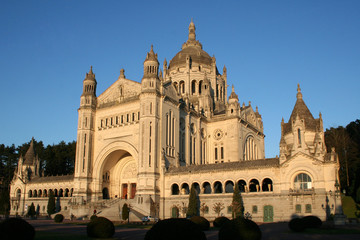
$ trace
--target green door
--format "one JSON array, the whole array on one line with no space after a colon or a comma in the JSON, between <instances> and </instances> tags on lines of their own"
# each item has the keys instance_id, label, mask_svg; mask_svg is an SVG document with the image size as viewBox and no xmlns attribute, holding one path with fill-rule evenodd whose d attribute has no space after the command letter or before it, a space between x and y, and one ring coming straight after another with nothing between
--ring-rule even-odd
<instances>
[{"instance_id":1,"label":"green door","mask_svg":"<svg viewBox=\"0 0 360 240\"><path fill-rule=\"evenodd\" d=\"M177 207L173 207L172 210L172 218L178 218L179 214L179 211Z\"/></svg>"},{"instance_id":2,"label":"green door","mask_svg":"<svg viewBox=\"0 0 360 240\"><path fill-rule=\"evenodd\" d=\"M273 206L269 205L265 205L267 206L264 206L264 214L263 221L266 222L273 222Z\"/></svg>"}]
</instances>

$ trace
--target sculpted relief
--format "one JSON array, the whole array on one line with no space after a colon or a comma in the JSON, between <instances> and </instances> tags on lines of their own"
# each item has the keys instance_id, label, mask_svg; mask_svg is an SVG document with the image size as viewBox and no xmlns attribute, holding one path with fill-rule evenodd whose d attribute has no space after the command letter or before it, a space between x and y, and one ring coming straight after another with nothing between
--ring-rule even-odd
<instances>
[{"instance_id":1,"label":"sculpted relief","mask_svg":"<svg viewBox=\"0 0 360 240\"><path fill-rule=\"evenodd\" d=\"M137 172L136 165L135 163L131 163L129 164L124 168L123 173L123 177L122 177L123 179L127 178L125 179L136 178L137 176Z\"/></svg>"}]
</instances>

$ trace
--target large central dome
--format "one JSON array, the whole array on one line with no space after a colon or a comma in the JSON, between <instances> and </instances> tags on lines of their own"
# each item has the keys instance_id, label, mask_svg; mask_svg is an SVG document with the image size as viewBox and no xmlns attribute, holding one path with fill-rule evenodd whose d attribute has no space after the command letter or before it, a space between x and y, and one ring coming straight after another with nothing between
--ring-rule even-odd
<instances>
[{"instance_id":1,"label":"large central dome","mask_svg":"<svg viewBox=\"0 0 360 240\"><path fill-rule=\"evenodd\" d=\"M169 65L169 69L174 69L178 67L185 66L187 57L188 56L190 57L192 64L196 63L200 65L208 65L210 66L212 62L212 58L209 56L210 55L203 50L202 51L202 46L200 42L196 40L195 31L195 26L193 22L192 20L189 26L189 37L186 43L183 44L182 49L181 51L176 54L170 62Z\"/></svg>"}]
</instances>

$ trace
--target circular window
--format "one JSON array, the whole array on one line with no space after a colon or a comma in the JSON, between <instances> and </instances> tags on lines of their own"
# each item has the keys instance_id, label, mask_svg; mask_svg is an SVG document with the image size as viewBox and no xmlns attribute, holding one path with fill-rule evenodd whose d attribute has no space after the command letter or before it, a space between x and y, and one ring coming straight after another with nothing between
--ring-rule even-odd
<instances>
[{"instance_id":1,"label":"circular window","mask_svg":"<svg viewBox=\"0 0 360 240\"><path fill-rule=\"evenodd\" d=\"M223 131L220 129L216 129L214 132L214 138L217 140L221 139L223 136Z\"/></svg>"}]
</instances>

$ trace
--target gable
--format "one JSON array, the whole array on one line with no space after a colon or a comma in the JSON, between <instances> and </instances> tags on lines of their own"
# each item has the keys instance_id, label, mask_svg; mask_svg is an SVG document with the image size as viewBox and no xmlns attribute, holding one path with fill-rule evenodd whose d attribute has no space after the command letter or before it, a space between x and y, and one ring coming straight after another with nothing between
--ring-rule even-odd
<instances>
[{"instance_id":1,"label":"gable","mask_svg":"<svg viewBox=\"0 0 360 240\"><path fill-rule=\"evenodd\" d=\"M97 99L97 106L100 107L111 105L125 101L136 99L139 97L141 90L141 84L137 82L128 79L122 78L120 78L114 83L100 95Z\"/></svg>"}]
</instances>

